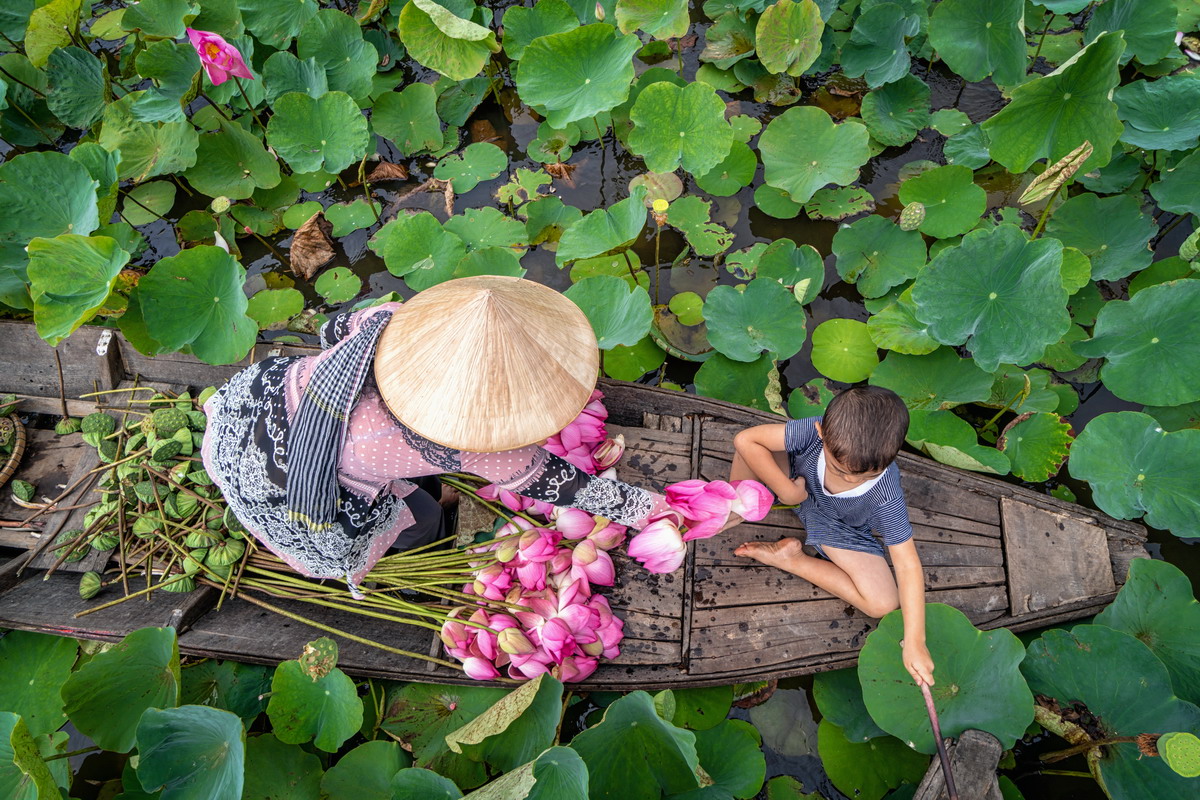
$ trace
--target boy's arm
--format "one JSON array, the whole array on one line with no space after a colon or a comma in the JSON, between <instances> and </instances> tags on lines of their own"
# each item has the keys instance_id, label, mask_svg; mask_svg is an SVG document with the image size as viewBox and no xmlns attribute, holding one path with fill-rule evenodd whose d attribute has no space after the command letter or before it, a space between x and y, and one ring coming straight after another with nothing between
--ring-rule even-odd
<instances>
[{"instance_id":1,"label":"boy's arm","mask_svg":"<svg viewBox=\"0 0 1200 800\"><path fill-rule=\"evenodd\" d=\"M934 664L925 643L925 606L923 570L914 542L909 540L888 548L896 575L904 627L902 659L905 667L917 683L933 685Z\"/></svg>"},{"instance_id":2,"label":"boy's arm","mask_svg":"<svg viewBox=\"0 0 1200 800\"><path fill-rule=\"evenodd\" d=\"M759 480L771 490L782 503L796 506L809 496L802 477L793 481L779 466L774 454L785 452L785 424L768 424L746 428L734 436L735 451Z\"/></svg>"}]
</instances>

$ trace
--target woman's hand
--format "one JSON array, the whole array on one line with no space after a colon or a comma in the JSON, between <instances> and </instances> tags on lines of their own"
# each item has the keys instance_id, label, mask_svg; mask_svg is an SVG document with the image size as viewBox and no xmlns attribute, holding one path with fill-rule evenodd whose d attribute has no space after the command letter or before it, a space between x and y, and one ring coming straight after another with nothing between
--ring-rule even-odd
<instances>
[{"instance_id":1,"label":"woman's hand","mask_svg":"<svg viewBox=\"0 0 1200 800\"><path fill-rule=\"evenodd\" d=\"M924 642L917 643L906 640L902 647L902 660L905 667L918 685L934 685L933 673L935 666Z\"/></svg>"}]
</instances>

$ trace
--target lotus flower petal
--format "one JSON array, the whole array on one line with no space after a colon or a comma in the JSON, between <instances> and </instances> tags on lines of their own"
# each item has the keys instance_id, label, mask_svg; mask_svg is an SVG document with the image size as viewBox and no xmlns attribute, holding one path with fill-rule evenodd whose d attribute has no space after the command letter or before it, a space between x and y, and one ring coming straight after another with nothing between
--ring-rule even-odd
<instances>
[{"instance_id":1,"label":"lotus flower petal","mask_svg":"<svg viewBox=\"0 0 1200 800\"><path fill-rule=\"evenodd\" d=\"M598 470L606 469L616 464L622 456L625 450L625 443L623 435L619 435L615 438L610 438L605 440L592 451L591 456Z\"/></svg>"},{"instance_id":2,"label":"lotus flower petal","mask_svg":"<svg viewBox=\"0 0 1200 800\"><path fill-rule=\"evenodd\" d=\"M588 539L591 540L599 549L607 551L613 549L623 543L625 539L627 530L625 526L615 523L610 523L588 535Z\"/></svg>"},{"instance_id":3,"label":"lotus flower petal","mask_svg":"<svg viewBox=\"0 0 1200 800\"><path fill-rule=\"evenodd\" d=\"M239 51L221 36L215 33L186 28L187 36L198 55L211 83L216 86L226 81L230 75L245 78L253 78Z\"/></svg>"},{"instance_id":4,"label":"lotus flower petal","mask_svg":"<svg viewBox=\"0 0 1200 800\"><path fill-rule=\"evenodd\" d=\"M590 656L574 656L567 658L553 671L557 673L559 679L565 683L582 681L591 675L596 669L598 665L598 659Z\"/></svg>"},{"instance_id":5,"label":"lotus flower petal","mask_svg":"<svg viewBox=\"0 0 1200 800\"><path fill-rule=\"evenodd\" d=\"M774 499L772 493L762 484L753 480L743 480L731 483L737 496L731 507L732 512L737 514L745 520L756 521L763 519L770 510Z\"/></svg>"},{"instance_id":6,"label":"lotus flower petal","mask_svg":"<svg viewBox=\"0 0 1200 800\"><path fill-rule=\"evenodd\" d=\"M628 554L652 573L671 573L681 565L687 550L677 526L669 519L662 519L650 523L630 541L627 550Z\"/></svg>"},{"instance_id":7,"label":"lotus flower petal","mask_svg":"<svg viewBox=\"0 0 1200 800\"><path fill-rule=\"evenodd\" d=\"M594 531L597 526L596 520L590 513L574 508L558 508L555 512L554 525L555 529L562 533L565 538L573 540L584 538Z\"/></svg>"},{"instance_id":8,"label":"lotus flower petal","mask_svg":"<svg viewBox=\"0 0 1200 800\"><path fill-rule=\"evenodd\" d=\"M473 679L478 680L492 680L499 677L500 673L490 661L484 658L474 657L469 657L464 660L463 665L464 672Z\"/></svg>"}]
</instances>

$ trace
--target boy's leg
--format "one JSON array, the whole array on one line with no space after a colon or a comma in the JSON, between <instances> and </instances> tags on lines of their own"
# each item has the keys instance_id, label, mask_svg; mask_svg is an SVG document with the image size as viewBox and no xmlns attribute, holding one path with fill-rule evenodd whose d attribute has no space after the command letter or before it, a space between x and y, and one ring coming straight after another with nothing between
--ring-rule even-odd
<instances>
[{"instance_id":1,"label":"boy's leg","mask_svg":"<svg viewBox=\"0 0 1200 800\"><path fill-rule=\"evenodd\" d=\"M899 606L898 591L890 569L882 556L828 546L824 548L830 562L803 554L801 542L794 538L786 538L774 543L755 542L743 544L734 551L736 555L749 557L803 578L854 606L868 616L879 618Z\"/></svg>"},{"instance_id":2,"label":"boy's leg","mask_svg":"<svg viewBox=\"0 0 1200 800\"><path fill-rule=\"evenodd\" d=\"M729 477L730 482L742 480L758 480L759 478L735 449L731 466ZM782 472L786 475L790 474L790 469L787 452L781 452L773 454Z\"/></svg>"}]
</instances>

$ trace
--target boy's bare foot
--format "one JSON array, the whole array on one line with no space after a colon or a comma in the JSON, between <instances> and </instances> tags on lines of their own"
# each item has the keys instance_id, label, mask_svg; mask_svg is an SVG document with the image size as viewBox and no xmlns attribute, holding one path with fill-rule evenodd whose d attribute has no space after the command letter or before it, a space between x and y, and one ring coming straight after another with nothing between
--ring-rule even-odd
<instances>
[{"instance_id":1,"label":"boy's bare foot","mask_svg":"<svg viewBox=\"0 0 1200 800\"><path fill-rule=\"evenodd\" d=\"M734 550L735 555L754 559L764 564L782 569L791 573L797 562L806 558L802 551L802 543L794 537L787 537L775 542L752 542L744 543Z\"/></svg>"}]
</instances>

